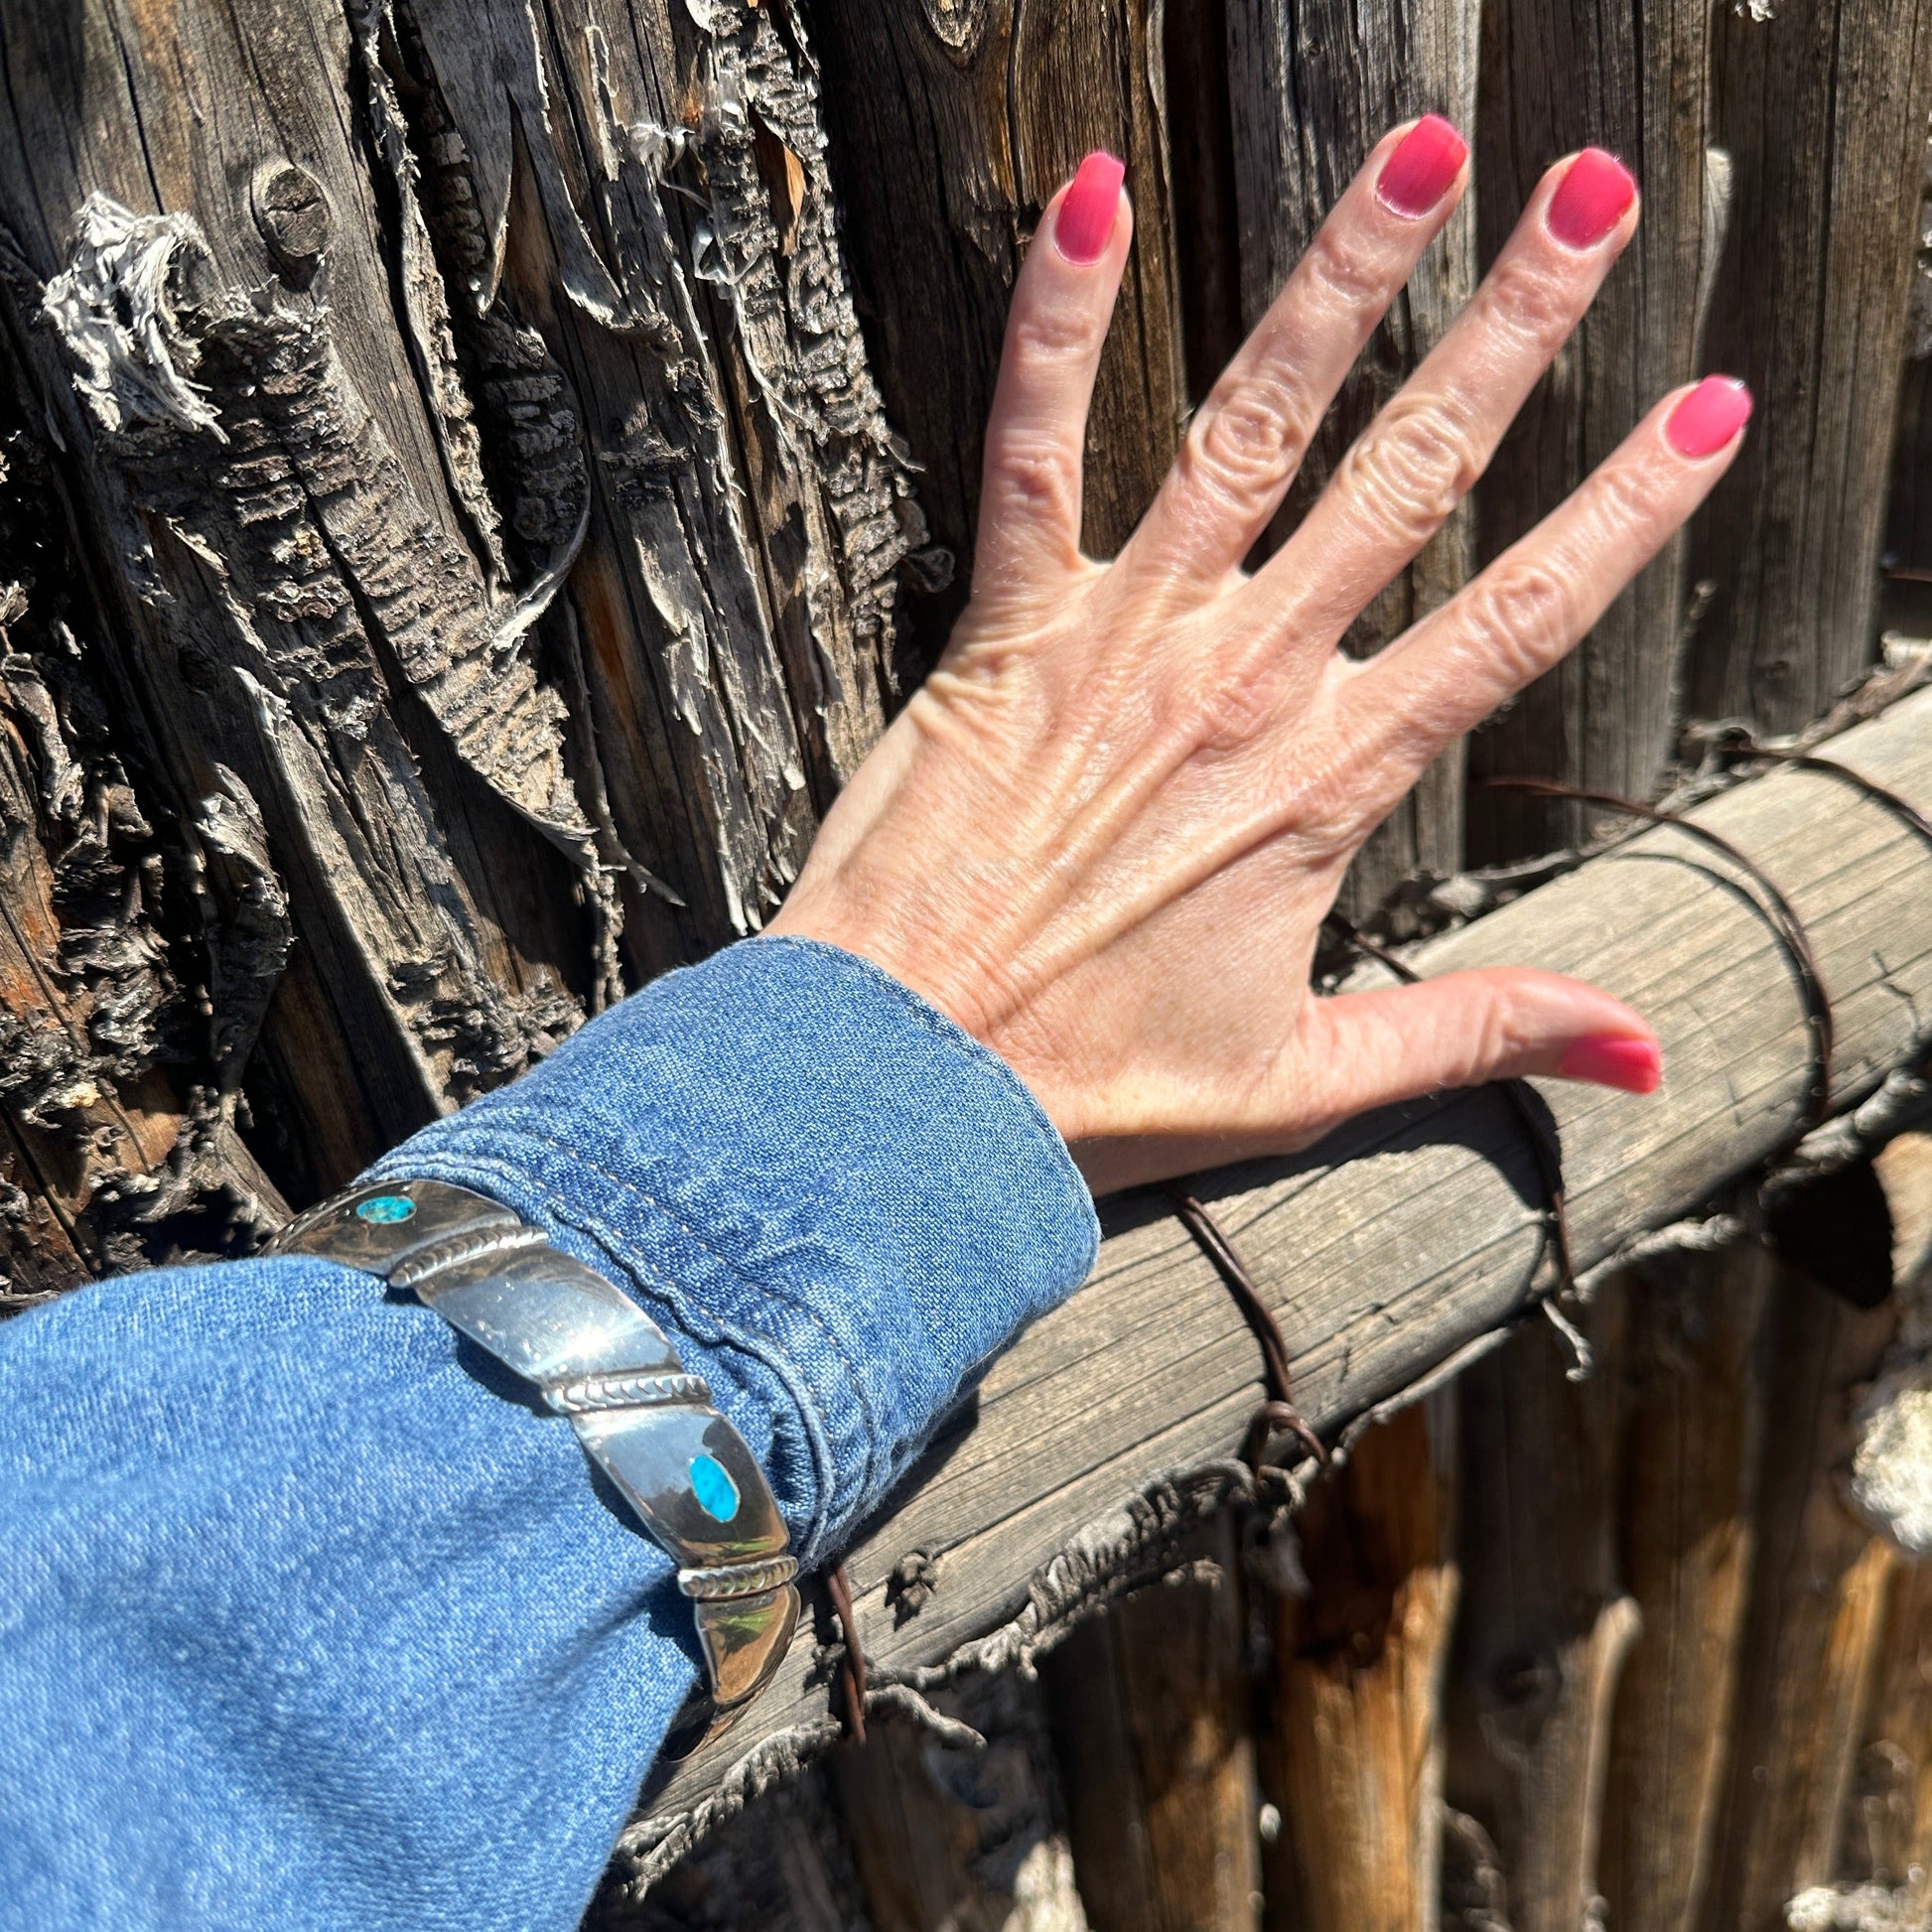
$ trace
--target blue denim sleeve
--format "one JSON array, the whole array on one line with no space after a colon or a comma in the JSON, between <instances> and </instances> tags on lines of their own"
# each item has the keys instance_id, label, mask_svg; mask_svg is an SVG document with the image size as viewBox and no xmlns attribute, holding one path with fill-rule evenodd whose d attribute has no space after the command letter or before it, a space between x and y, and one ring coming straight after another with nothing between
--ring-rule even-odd
<instances>
[{"instance_id":1,"label":"blue denim sleeve","mask_svg":"<svg viewBox=\"0 0 1932 1932\"><path fill-rule=\"evenodd\" d=\"M0 1329L0 1927L35 1928L565 1928L575 1924L696 1666L668 1561L594 1488L569 1427L474 1374L439 1318L353 1270L294 1257L147 1273L95 1286ZM436 1175L499 1197L642 1301L763 1459L806 1560L825 1559L900 1472L974 1370L1087 1273L1097 1237L1091 1206L1063 1146L1011 1070L886 975L829 946L757 939L665 979L592 1024L525 1079L429 1128L379 1164L378 1173Z\"/></svg>"}]
</instances>

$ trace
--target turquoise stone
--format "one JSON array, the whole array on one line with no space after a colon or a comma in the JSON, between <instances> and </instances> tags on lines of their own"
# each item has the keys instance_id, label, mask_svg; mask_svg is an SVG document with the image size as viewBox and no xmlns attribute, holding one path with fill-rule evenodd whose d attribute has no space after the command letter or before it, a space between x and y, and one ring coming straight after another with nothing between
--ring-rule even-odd
<instances>
[{"instance_id":1,"label":"turquoise stone","mask_svg":"<svg viewBox=\"0 0 1932 1932\"><path fill-rule=\"evenodd\" d=\"M414 1202L405 1197L397 1195L380 1195L362 1202L354 1209L357 1217L368 1223L381 1224L399 1223L412 1217L416 1210Z\"/></svg>"},{"instance_id":2,"label":"turquoise stone","mask_svg":"<svg viewBox=\"0 0 1932 1932\"><path fill-rule=\"evenodd\" d=\"M706 1512L722 1523L729 1522L737 1514L740 1504L739 1490L727 1470L709 1454L700 1453L692 1459L689 1469L692 1486L699 1502Z\"/></svg>"}]
</instances>

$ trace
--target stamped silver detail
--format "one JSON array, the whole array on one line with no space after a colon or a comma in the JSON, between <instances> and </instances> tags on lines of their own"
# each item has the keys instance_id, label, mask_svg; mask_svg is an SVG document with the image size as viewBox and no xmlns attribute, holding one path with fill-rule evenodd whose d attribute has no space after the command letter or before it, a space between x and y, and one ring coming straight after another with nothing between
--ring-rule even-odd
<instances>
[{"instance_id":1,"label":"stamped silver detail","mask_svg":"<svg viewBox=\"0 0 1932 1932\"><path fill-rule=\"evenodd\" d=\"M540 1229L516 1224L464 1231L422 1247L391 1267L387 1278L394 1288L415 1288L448 1269L486 1257L492 1259L548 1245Z\"/></svg>"},{"instance_id":2,"label":"stamped silver detail","mask_svg":"<svg viewBox=\"0 0 1932 1932\"><path fill-rule=\"evenodd\" d=\"M677 1576L678 1588L690 1599L710 1601L760 1594L790 1583L797 1573L797 1562L789 1556L780 1556L759 1562L722 1566L680 1569Z\"/></svg>"},{"instance_id":3,"label":"stamped silver detail","mask_svg":"<svg viewBox=\"0 0 1932 1932\"><path fill-rule=\"evenodd\" d=\"M703 1377L681 1372L649 1374L608 1374L579 1379L543 1390L545 1403L556 1413L574 1414L606 1409L664 1404L682 1404L701 1407L711 1404L711 1389Z\"/></svg>"},{"instance_id":4,"label":"stamped silver detail","mask_svg":"<svg viewBox=\"0 0 1932 1932\"><path fill-rule=\"evenodd\" d=\"M748 1703L776 1673L801 1615L786 1525L759 1464L731 1423L712 1408L705 1380L684 1372L671 1341L629 1297L593 1268L557 1250L501 1203L464 1187L424 1177L365 1182L302 1215L268 1244L271 1252L328 1257L414 1293L449 1324L539 1388L549 1409L567 1418L583 1449L674 1562L692 1612L718 1725Z\"/></svg>"}]
</instances>

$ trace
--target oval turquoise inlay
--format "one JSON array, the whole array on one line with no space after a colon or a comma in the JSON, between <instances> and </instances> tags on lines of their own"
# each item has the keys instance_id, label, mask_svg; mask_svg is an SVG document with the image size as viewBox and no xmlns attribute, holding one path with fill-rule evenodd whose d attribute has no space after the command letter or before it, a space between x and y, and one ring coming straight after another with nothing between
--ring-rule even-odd
<instances>
[{"instance_id":1,"label":"oval turquoise inlay","mask_svg":"<svg viewBox=\"0 0 1932 1932\"><path fill-rule=\"evenodd\" d=\"M689 1471L694 1492L704 1510L722 1523L729 1522L737 1513L740 1503L739 1490L728 1472L712 1455L701 1453L692 1458Z\"/></svg>"},{"instance_id":2,"label":"oval turquoise inlay","mask_svg":"<svg viewBox=\"0 0 1932 1932\"><path fill-rule=\"evenodd\" d=\"M354 1209L357 1217L368 1223L381 1224L399 1223L412 1217L416 1210L414 1202L400 1195L380 1195L364 1201Z\"/></svg>"}]
</instances>

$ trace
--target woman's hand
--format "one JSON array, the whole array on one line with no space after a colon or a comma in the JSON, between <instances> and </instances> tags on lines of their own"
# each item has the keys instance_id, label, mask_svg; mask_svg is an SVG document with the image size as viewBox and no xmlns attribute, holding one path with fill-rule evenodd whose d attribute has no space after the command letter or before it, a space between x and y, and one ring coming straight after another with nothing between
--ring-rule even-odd
<instances>
[{"instance_id":1,"label":"woman's hand","mask_svg":"<svg viewBox=\"0 0 1932 1932\"><path fill-rule=\"evenodd\" d=\"M1239 566L1275 510L1350 363L1461 194L1467 149L1434 116L1385 138L1200 411L1155 503L1112 564L1080 554L1082 442L1091 386L1131 238L1118 162L1092 155L1047 211L1016 289L988 438L973 594L942 661L839 798L772 931L821 938L874 960L1010 1061L1067 1140L1095 1191L1308 1143L1357 1111L1435 1090L1526 1074L1565 1074L1647 1092L1660 1074L1657 1041L1635 1012L1586 984L1527 969L1456 973L1413 987L1317 999L1308 986L1314 939L1352 855L1438 753L1565 655L1712 487L1732 457L1751 405L1742 385L1720 377L1663 399L1570 500L1452 599L1367 661L1337 650L1349 622L1450 515L1630 237L1637 218L1635 184L1609 156L1589 150L1553 168L1469 308L1350 452L1295 535L1252 577Z\"/></svg>"}]
</instances>

